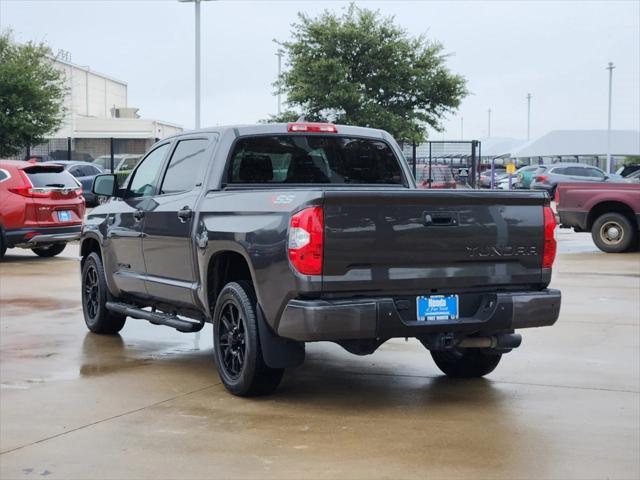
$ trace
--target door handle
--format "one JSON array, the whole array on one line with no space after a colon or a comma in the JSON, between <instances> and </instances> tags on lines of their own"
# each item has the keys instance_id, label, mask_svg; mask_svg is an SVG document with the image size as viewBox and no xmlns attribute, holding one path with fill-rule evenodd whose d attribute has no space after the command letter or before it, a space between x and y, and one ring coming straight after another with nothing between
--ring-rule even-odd
<instances>
[{"instance_id":1,"label":"door handle","mask_svg":"<svg viewBox=\"0 0 640 480\"><path fill-rule=\"evenodd\" d=\"M423 219L424 217L424 226L454 226L458 225L457 214L441 213L425 213Z\"/></svg>"},{"instance_id":2,"label":"door handle","mask_svg":"<svg viewBox=\"0 0 640 480\"><path fill-rule=\"evenodd\" d=\"M189 208L185 206L180 210L176 213L181 222L184 223L186 222L192 217L193 211Z\"/></svg>"},{"instance_id":3,"label":"door handle","mask_svg":"<svg viewBox=\"0 0 640 480\"><path fill-rule=\"evenodd\" d=\"M141 210L136 210L133 214L134 218L139 221L143 219L145 215L145 212Z\"/></svg>"}]
</instances>

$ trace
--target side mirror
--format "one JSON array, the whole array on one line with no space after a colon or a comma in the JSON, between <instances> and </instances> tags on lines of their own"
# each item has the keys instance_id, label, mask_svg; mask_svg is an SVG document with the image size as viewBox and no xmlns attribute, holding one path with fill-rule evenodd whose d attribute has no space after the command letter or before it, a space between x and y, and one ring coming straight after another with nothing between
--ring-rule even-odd
<instances>
[{"instance_id":1,"label":"side mirror","mask_svg":"<svg viewBox=\"0 0 640 480\"><path fill-rule=\"evenodd\" d=\"M94 179L92 190L94 194L101 196L112 197L117 196L116 191L117 180L115 174L100 174L102 175L97 175Z\"/></svg>"}]
</instances>

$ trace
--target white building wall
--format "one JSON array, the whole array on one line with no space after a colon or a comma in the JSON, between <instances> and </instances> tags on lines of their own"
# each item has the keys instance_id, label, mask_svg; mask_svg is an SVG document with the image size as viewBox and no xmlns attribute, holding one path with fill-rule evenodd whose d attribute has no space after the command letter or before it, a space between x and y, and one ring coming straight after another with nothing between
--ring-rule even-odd
<instances>
[{"instance_id":1,"label":"white building wall","mask_svg":"<svg viewBox=\"0 0 640 480\"><path fill-rule=\"evenodd\" d=\"M128 107L127 83L100 73L93 71L88 67L76 65L66 61L55 59L54 63L55 67L63 71L66 81L67 92L64 100L65 114L62 127L51 137L60 139L73 138L97 139L104 138L135 139L148 139L163 138L181 132L182 127L170 123L150 119L136 118L128 119L112 117L112 108L124 108Z\"/></svg>"}]
</instances>

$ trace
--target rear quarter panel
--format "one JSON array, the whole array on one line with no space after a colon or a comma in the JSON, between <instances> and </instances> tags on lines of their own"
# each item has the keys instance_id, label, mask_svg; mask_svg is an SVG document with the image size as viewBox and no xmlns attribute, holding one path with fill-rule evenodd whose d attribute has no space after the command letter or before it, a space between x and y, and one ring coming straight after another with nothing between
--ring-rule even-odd
<instances>
[{"instance_id":1,"label":"rear quarter panel","mask_svg":"<svg viewBox=\"0 0 640 480\"><path fill-rule=\"evenodd\" d=\"M560 202L558 206L558 210L588 212L598 204L607 201L614 201L623 203L630 207L636 214L640 213L640 184L612 183L565 183L558 186L560 194Z\"/></svg>"},{"instance_id":2,"label":"rear quarter panel","mask_svg":"<svg viewBox=\"0 0 640 480\"><path fill-rule=\"evenodd\" d=\"M209 288L207 274L213 258L223 252L234 252L243 256L249 266L259 302L263 309L267 321L273 328L288 300L300 294L318 292L321 288L321 277L297 275L290 267L287 252L287 236L290 214L306 206L322 204L323 195L321 190L288 189L242 190L210 191L201 200L196 219L195 231L196 255L202 288L198 293L200 302L208 312L211 308L207 295Z\"/></svg>"}]
</instances>

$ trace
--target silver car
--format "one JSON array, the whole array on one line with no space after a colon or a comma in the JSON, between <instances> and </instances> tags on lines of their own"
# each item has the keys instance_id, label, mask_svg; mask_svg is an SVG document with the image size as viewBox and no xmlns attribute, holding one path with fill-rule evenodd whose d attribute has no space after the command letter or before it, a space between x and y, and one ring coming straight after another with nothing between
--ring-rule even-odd
<instances>
[{"instance_id":1,"label":"silver car","mask_svg":"<svg viewBox=\"0 0 640 480\"><path fill-rule=\"evenodd\" d=\"M611 174L607 174L600 168L584 164L574 163L555 163L557 164L540 165L533 175L533 180L530 188L536 190L542 190L548 192L551 198L554 199L557 185L561 183L574 182L590 182L588 181L600 182L611 181L616 182L623 181L619 175Z\"/></svg>"}]
</instances>

